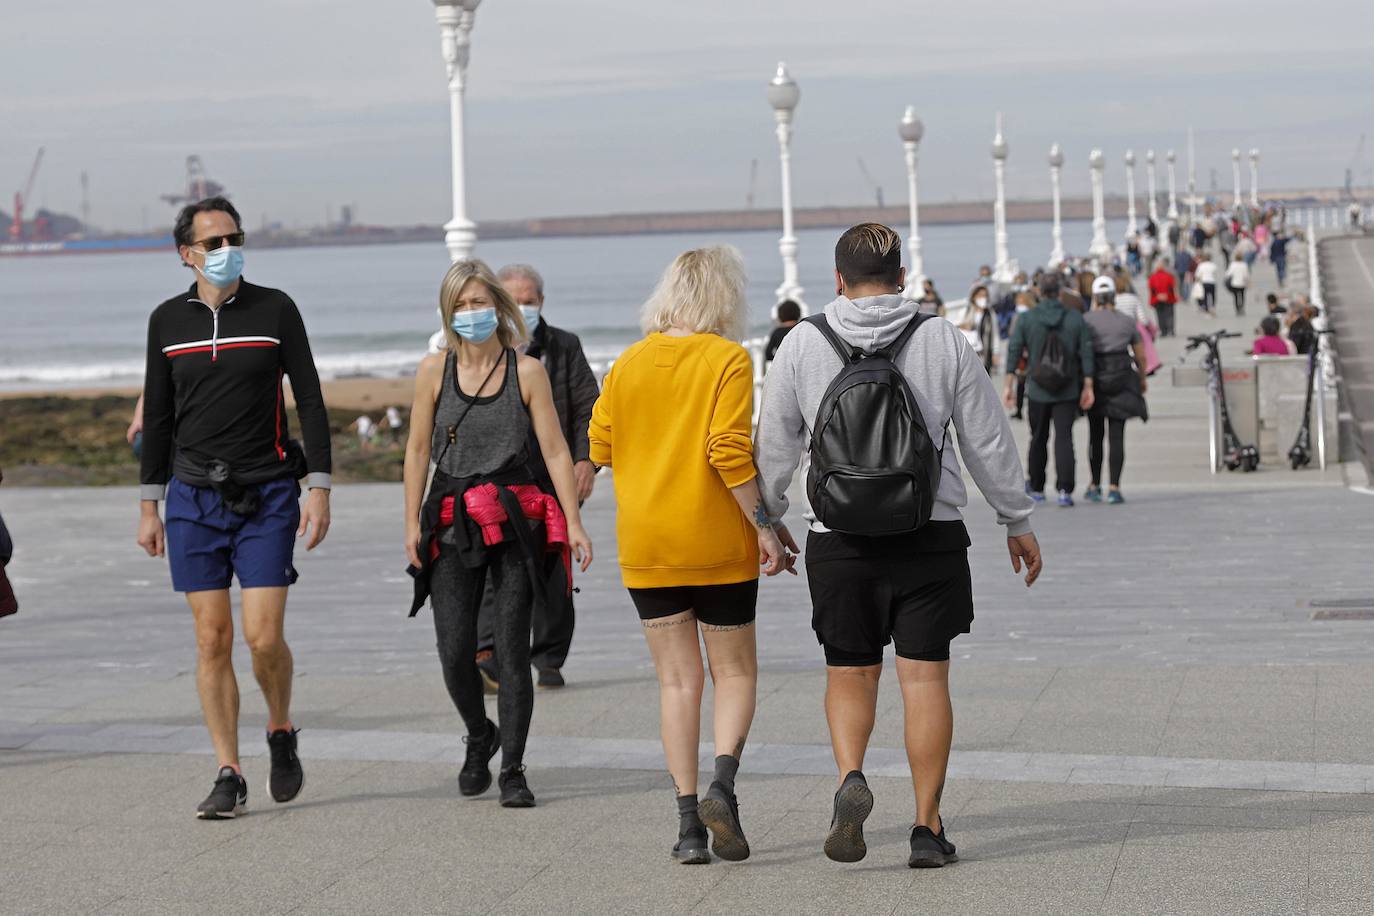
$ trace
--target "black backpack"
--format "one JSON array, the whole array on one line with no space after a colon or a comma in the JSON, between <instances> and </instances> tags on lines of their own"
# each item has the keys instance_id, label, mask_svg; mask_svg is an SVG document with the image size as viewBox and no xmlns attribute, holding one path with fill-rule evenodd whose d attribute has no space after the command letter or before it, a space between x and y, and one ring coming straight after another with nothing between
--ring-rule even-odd
<instances>
[{"instance_id":1,"label":"black backpack","mask_svg":"<svg viewBox=\"0 0 1374 916\"><path fill-rule=\"evenodd\" d=\"M807 496L817 519L829 529L843 533L872 536L903 534L921 528L930 518L940 479L943 447L937 452L911 388L893 362L918 327L933 315L917 314L890 345L869 355L841 341L822 314L808 318L836 350L845 364L822 397L811 435Z\"/></svg>"},{"instance_id":2,"label":"black backpack","mask_svg":"<svg viewBox=\"0 0 1374 916\"><path fill-rule=\"evenodd\" d=\"M1056 393L1067 387L1075 378L1074 364L1057 331L1052 328L1047 330L1047 337L1038 362L1030 374L1031 379L1048 393Z\"/></svg>"}]
</instances>

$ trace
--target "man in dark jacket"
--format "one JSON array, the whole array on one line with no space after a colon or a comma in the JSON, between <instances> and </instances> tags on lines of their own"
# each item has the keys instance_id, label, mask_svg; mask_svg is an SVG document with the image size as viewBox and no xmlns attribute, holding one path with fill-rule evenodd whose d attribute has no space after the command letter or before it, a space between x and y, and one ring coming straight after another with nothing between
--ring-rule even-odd
<instances>
[{"instance_id":1,"label":"man in dark jacket","mask_svg":"<svg viewBox=\"0 0 1374 916\"><path fill-rule=\"evenodd\" d=\"M552 385L554 406L572 455L579 502L587 500L593 490L596 470L589 457L588 426L600 390L577 335L552 326L543 320L544 293L542 276L530 265L514 264L502 268L497 275L521 309L531 335L525 353L542 361ZM548 688L561 687L565 683L561 670L570 649L575 619L572 597L567 594L566 573L561 565L555 565L549 580L544 601L536 603L532 631L531 661L538 673L537 686ZM478 664L489 690L497 687L491 595L488 588L479 616Z\"/></svg>"},{"instance_id":2,"label":"man in dark jacket","mask_svg":"<svg viewBox=\"0 0 1374 916\"><path fill-rule=\"evenodd\" d=\"M1071 507L1075 480L1075 461L1071 430L1080 410L1088 410L1093 404L1094 351L1091 336L1081 314L1064 307L1060 299L1060 278L1056 272L1045 272L1039 284L1040 300L1035 307L1021 315L1015 323L1008 346L1005 365L1013 368L1025 353L1028 359L1026 372L1031 438L1028 459L1029 471L1028 492L1036 502L1043 502L1047 474L1048 448L1051 426L1054 431L1058 502L1061 507ZM1067 382L1052 389L1046 387L1044 375L1039 370L1051 335L1056 336L1069 364ZM1009 408L1015 406L1014 373L1007 373L1004 388L1004 401Z\"/></svg>"}]
</instances>

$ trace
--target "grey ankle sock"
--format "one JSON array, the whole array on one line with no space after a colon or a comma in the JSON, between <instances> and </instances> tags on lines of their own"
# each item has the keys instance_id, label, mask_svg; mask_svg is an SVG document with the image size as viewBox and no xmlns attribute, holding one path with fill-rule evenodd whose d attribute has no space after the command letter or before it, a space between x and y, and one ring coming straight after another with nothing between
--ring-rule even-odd
<instances>
[{"instance_id":1,"label":"grey ankle sock","mask_svg":"<svg viewBox=\"0 0 1374 916\"><path fill-rule=\"evenodd\" d=\"M679 828L679 836L683 835L690 829L703 826L698 814L698 798L696 794L676 796L680 821Z\"/></svg>"},{"instance_id":2,"label":"grey ankle sock","mask_svg":"<svg viewBox=\"0 0 1374 916\"><path fill-rule=\"evenodd\" d=\"M740 763L737 757L730 755L720 755L715 758L715 771L714 780L722 785L727 792L733 795L735 790L735 779Z\"/></svg>"}]
</instances>

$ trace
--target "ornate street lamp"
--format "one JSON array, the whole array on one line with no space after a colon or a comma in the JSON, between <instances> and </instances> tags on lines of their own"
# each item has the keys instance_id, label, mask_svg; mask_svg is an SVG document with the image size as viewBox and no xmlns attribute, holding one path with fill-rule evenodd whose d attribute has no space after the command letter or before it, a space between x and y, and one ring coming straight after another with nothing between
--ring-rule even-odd
<instances>
[{"instance_id":1,"label":"ornate street lamp","mask_svg":"<svg viewBox=\"0 0 1374 916\"><path fill-rule=\"evenodd\" d=\"M924 271L919 230L917 164L918 145L923 137L924 127L920 119L916 117L914 106L907 106L898 126L899 135L903 143L907 169L909 204L909 269L906 283L905 294L908 299L918 299L922 293L918 288Z\"/></svg>"},{"instance_id":2,"label":"ornate street lamp","mask_svg":"<svg viewBox=\"0 0 1374 916\"><path fill-rule=\"evenodd\" d=\"M1091 174L1094 215L1093 220L1093 238L1088 253L1099 262L1099 268L1111 260L1111 246L1107 238L1105 220L1103 193L1103 177L1105 158L1100 149L1092 149L1089 158Z\"/></svg>"},{"instance_id":3,"label":"ornate street lamp","mask_svg":"<svg viewBox=\"0 0 1374 916\"><path fill-rule=\"evenodd\" d=\"M1166 154L1168 186L1168 208L1166 216L1171 223L1176 223L1179 217L1176 189L1176 173L1175 169L1176 155L1174 149L1169 149Z\"/></svg>"},{"instance_id":4,"label":"ornate street lamp","mask_svg":"<svg viewBox=\"0 0 1374 916\"><path fill-rule=\"evenodd\" d=\"M1127 150L1124 157L1124 161L1126 168L1126 182L1128 202L1127 235L1135 234L1138 230L1136 206L1134 176L1135 156L1132 150Z\"/></svg>"},{"instance_id":5,"label":"ornate street lamp","mask_svg":"<svg viewBox=\"0 0 1374 916\"><path fill-rule=\"evenodd\" d=\"M1199 200L1196 190L1196 183L1194 129L1190 126L1188 130L1188 179L1187 183L1188 197L1187 202L1189 209L1189 225L1196 225L1198 221L1197 207Z\"/></svg>"},{"instance_id":6,"label":"ornate street lamp","mask_svg":"<svg viewBox=\"0 0 1374 916\"><path fill-rule=\"evenodd\" d=\"M1065 256L1062 233L1060 172L1064 162L1064 157L1059 144L1055 143L1050 148L1048 159L1050 170L1052 193L1053 223L1052 230L1052 250L1049 257L1049 267L1056 267L1063 263Z\"/></svg>"},{"instance_id":7,"label":"ornate street lamp","mask_svg":"<svg viewBox=\"0 0 1374 916\"><path fill-rule=\"evenodd\" d=\"M790 165L791 124L794 111L800 99L800 89L788 73L785 63L779 62L776 74L769 84L767 91L768 100L775 112L776 132L779 144L782 192L783 234L779 241L779 249L784 269L783 281L776 292L779 302L788 299L795 301L806 311L802 299L802 288L799 284L797 262L798 243L794 233Z\"/></svg>"},{"instance_id":8,"label":"ornate street lamp","mask_svg":"<svg viewBox=\"0 0 1374 916\"><path fill-rule=\"evenodd\" d=\"M1259 205L1258 188L1258 168L1259 152L1258 148L1251 148L1249 152L1250 178L1250 202L1252 207L1258 209Z\"/></svg>"},{"instance_id":9,"label":"ornate street lamp","mask_svg":"<svg viewBox=\"0 0 1374 916\"><path fill-rule=\"evenodd\" d=\"M1240 163L1241 154L1239 148L1233 148L1231 155L1233 170L1233 210L1238 211L1242 204L1241 180Z\"/></svg>"},{"instance_id":10,"label":"ornate street lamp","mask_svg":"<svg viewBox=\"0 0 1374 916\"><path fill-rule=\"evenodd\" d=\"M465 135L465 97L466 75L470 52L470 37L480 0L433 0L437 19L441 32L441 47L447 71L450 97L453 217L445 226L445 239L452 261L470 258L477 239L476 224L467 216L466 201Z\"/></svg>"},{"instance_id":11,"label":"ornate street lamp","mask_svg":"<svg viewBox=\"0 0 1374 916\"><path fill-rule=\"evenodd\" d=\"M994 165L995 189L994 215L995 253L995 267L992 278L999 283L1011 283L1014 278L1009 255L1006 222L1005 187L1005 162L1009 152L1009 148L1003 136L1001 113L997 112L995 123L995 134L991 149Z\"/></svg>"},{"instance_id":12,"label":"ornate street lamp","mask_svg":"<svg viewBox=\"0 0 1374 916\"><path fill-rule=\"evenodd\" d=\"M1148 218L1158 229L1160 224L1157 200L1157 178L1155 153L1153 149L1149 149L1146 154L1147 172Z\"/></svg>"}]
</instances>

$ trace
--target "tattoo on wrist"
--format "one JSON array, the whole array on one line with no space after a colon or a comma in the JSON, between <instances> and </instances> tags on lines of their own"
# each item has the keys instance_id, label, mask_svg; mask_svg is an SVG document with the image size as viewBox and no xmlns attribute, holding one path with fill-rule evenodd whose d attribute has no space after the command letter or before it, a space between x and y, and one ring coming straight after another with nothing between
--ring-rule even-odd
<instances>
[{"instance_id":1,"label":"tattoo on wrist","mask_svg":"<svg viewBox=\"0 0 1374 916\"><path fill-rule=\"evenodd\" d=\"M757 503L754 509L754 521L757 527L761 529L768 529L772 528L772 521L761 503Z\"/></svg>"}]
</instances>

